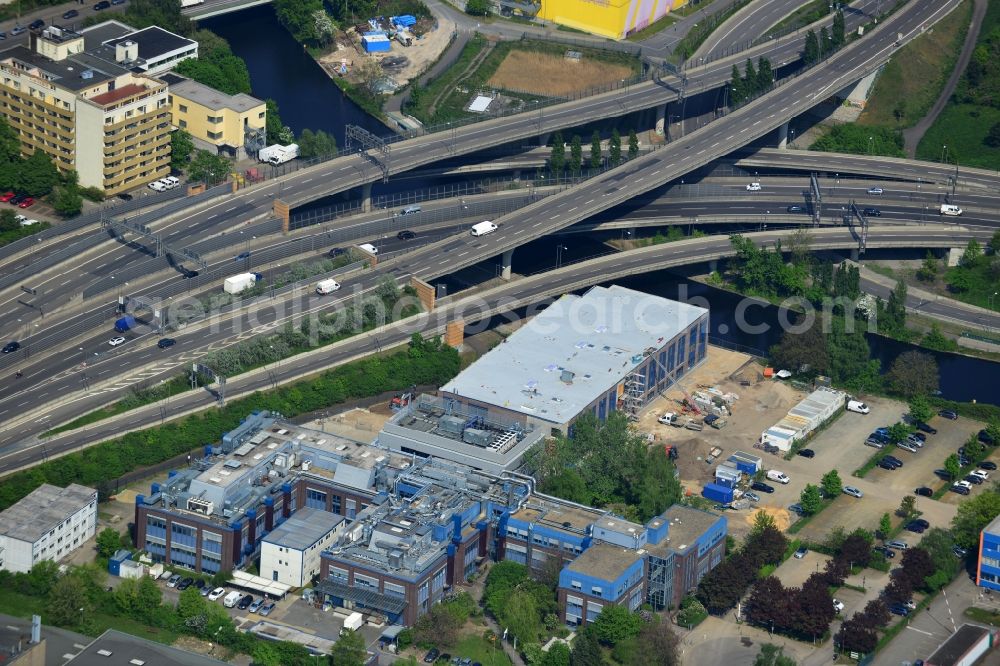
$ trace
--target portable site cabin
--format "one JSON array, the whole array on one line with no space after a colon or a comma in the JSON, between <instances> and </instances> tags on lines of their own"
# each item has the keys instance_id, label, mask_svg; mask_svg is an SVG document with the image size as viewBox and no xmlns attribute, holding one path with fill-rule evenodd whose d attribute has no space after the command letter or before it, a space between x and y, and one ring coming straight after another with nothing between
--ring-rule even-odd
<instances>
[{"instance_id":1,"label":"portable site cabin","mask_svg":"<svg viewBox=\"0 0 1000 666\"><path fill-rule=\"evenodd\" d=\"M378 32L372 32L363 34L362 41L362 45L366 53L386 52L390 51L391 46L390 41L386 34Z\"/></svg>"},{"instance_id":2,"label":"portable site cabin","mask_svg":"<svg viewBox=\"0 0 1000 666\"><path fill-rule=\"evenodd\" d=\"M715 484L722 485L731 488L735 488L738 484L742 476L742 472L734 465L728 462L724 462L717 466L715 472Z\"/></svg>"},{"instance_id":3,"label":"portable site cabin","mask_svg":"<svg viewBox=\"0 0 1000 666\"><path fill-rule=\"evenodd\" d=\"M763 468L763 462L761 457L740 451L737 451L728 457L727 461L731 463L740 471L748 475L752 476Z\"/></svg>"}]
</instances>

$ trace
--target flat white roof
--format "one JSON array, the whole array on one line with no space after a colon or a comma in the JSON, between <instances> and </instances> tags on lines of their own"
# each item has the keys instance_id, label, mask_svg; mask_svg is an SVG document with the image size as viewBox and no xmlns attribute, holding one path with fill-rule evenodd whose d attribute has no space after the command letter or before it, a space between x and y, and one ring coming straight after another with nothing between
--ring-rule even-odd
<instances>
[{"instance_id":1,"label":"flat white roof","mask_svg":"<svg viewBox=\"0 0 1000 666\"><path fill-rule=\"evenodd\" d=\"M478 95L469 106L469 111L480 113L485 112L488 108L493 100L493 98L488 96Z\"/></svg>"},{"instance_id":2,"label":"flat white roof","mask_svg":"<svg viewBox=\"0 0 1000 666\"><path fill-rule=\"evenodd\" d=\"M703 308L616 286L592 288L583 296L565 295L443 387L443 391L465 398L499 406L553 423L567 423L598 398L612 389L644 360L644 352L661 347L709 311Z\"/></svg>"}]
</instances>

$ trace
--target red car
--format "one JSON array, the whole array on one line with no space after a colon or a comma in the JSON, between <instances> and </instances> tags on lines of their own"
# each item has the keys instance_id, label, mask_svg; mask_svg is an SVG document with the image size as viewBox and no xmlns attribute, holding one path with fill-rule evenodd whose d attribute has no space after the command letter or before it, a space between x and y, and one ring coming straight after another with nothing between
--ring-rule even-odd
<instances>
[{"instance_id":1,"label":"red car","mask_svg":"<svg viewBox=\"0 0 1000 666\"><path fill-rule=\"evenodd\" d=\"M9 191L0 196L0 202L8 202L13 198L15 197L15 193Z\"/></svg>"},{"instance_id":2,"label":"red car","mask_svg":"<svg viewBox=\"0 0 1000 666\"><path fill-rule=\"evenodd\" d=\"M36 201L31 197L27 197L21 201L18 205L19 208L25 209L31 207Z\"/></svg>"}]
</instances>

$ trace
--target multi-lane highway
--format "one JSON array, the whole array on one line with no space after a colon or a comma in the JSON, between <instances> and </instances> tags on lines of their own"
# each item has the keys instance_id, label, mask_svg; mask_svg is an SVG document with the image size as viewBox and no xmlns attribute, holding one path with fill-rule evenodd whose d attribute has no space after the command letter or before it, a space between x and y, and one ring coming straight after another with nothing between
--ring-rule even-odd
<instances>
[{"instance_id":1,"label":"multi-lane highway","mask_svg":"<svg viewBox=\"0 0 1000 666\"><path fill-rule=\"evenodd\" d=\"M385 275L402 275L401 266L407 262L407 254L344 281L347 293L331 299L301 293L283 307L275 306L218 321L214 326L178 333L176 347L164 350L156 349L153 336L122 347L83 367L77 366L5 398L0 417L9 422L0 436L0 471L13 469L89 441L96 441L122 432L123 424L99 425L85 435L57 437L39 443L36 434L122 395L137 380L152 382L176 375L182 367L210 351L310 315L339 307L376 285ZM231 378L227 384L228 395L264 388L286 377L292 377L404 342L415 330L428 334L440 332L448 321L461 317L473 322L497 312L509 311L549 296L628 275L722 258L733 253L727 236L714 236L682 241L603 257L517 281L472 297L448 299L429 317L422 317L342 341L334 346L289 359L264 371ZM872 227L868 247L947 247L964 245L970 238L988 238L988 231L972 231L954 227L924 226L900 228ZM123 427L136 427L210 404L212 399L203 392L173 398L142 413ZM858 243L853 231L846 229L817 229L810 234L814 249L849 249ZM756 242L769 247L789 233L784 230L751 234ZM109 375L119 378L117 382L105 382Z\"/></svg>"}]
</instances>

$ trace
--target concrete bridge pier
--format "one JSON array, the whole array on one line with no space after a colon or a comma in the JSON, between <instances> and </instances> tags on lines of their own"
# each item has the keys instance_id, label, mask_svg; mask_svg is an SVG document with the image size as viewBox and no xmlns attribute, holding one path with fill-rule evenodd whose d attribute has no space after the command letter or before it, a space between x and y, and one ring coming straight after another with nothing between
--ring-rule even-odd
<instances>
[{"instance_id":1,"label":"concrete bridge pier","mask_svg":"<svg viewBox=\"0 0 1000 666\"><path fill-rule=\"evenodd\" d=\"M538 144L539 147L546 147L551 139L551 132L547 132L540 135L538 139L539 143Z\"/></svg>"},{"instance_id":2,"label":"concrete bridge pier","mask_svg":"<svg viewBox=\"0 0 1000 666\"><path fill-rule=\"evenodd\" d=\"M666 103L665 105L656 107L656 117L655 132L657 136L665 136L666 132L666 118L668 109L668 105Z\"/></svg>"},{"instance_id":3,"label":"concrete bridge pier","mask_svg":"<svg viewBox=\"0 0 1000 666\"><path fill-rule=\"evenodd\" d=\"M850 252L850 259L855 262L859 262L859 249L857 248L852 248Z\"/></svg>"},{"instance_id":4,"label":"concrete bridge pier","mask_svg":"<svg viewBox=\"0 0 1000 666\"><path fill-rule=\"evenodd\" d=\"M511 277L512 258L514 250L513 249L503 252L501 259L501 280L510 281Z\"/></svg>"},{"instance_id":5,"label":"concrete bridge pier","mask_svg":"<svg viewBox=\"0 0 1000 666\"><path fill-rule=\"evenodd\" d=\"M362 212L370 212L372 207L372 200L371 196L372 190L372 183L367 183L362 186Z\"/></svg>"},{"instance_id":6,"label":"concrete bridge pier","mask_svg":"<svg viewBox=\"0 0 1000 666\"><path fill-rule=\"evenodd\" d=\"M718 260L710 260L708 263L709 273L714 273L718 271Z\"/></svg>"},{"instance_id":7,"label":"concrete bridge pier","mask_svg":"<svg viewBox=\"0 0 1000 666\"><path fill-rule=\"evenodd\" d=\"M778 143L777 147L780 149L786 149L787 147L789 128L789 124L790 123L786 122L778 127Z\"/></svg>"}]
</instances>

